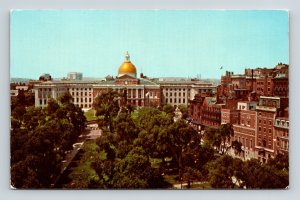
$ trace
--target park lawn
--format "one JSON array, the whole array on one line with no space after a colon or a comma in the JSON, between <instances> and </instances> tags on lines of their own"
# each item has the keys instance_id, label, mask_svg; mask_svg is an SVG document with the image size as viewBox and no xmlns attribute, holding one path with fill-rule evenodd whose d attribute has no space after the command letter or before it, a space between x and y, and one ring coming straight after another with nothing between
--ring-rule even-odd
<instances>
[{"instance_id":1,"label":"park lawn","mask_svg":"<svg viewBox=\"0 0 300 200\"><path fill-rule=\"evenodd\" d=\"M88 110L88 111L84 113L85 118L86 116L87 121L92 121L97 119L99 118L94 115L95 111L94 109L92 109Z\"/></svg>"}]
</instances>

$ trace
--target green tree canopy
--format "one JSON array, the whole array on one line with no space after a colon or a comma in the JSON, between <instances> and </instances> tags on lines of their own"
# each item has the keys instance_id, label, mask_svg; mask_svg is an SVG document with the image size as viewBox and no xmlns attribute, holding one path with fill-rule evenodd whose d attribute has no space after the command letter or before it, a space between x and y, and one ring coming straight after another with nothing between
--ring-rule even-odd
<instances>
[{"instance_id":1,"label":"green tree canopy","mask_svg":"<svg viewBox=\"0 0 300 200\"><path fill-rule=\"evenodd\" d=\"M100 95L95 98L93 105L96 111L96 116L102 115L104 116L104 120L105 126L108 126L110 131L113 131L113 121L114 117L116 117L120 109L118 101L119 94L111 89L101 93Z\"/></svg>"}]
</instances>

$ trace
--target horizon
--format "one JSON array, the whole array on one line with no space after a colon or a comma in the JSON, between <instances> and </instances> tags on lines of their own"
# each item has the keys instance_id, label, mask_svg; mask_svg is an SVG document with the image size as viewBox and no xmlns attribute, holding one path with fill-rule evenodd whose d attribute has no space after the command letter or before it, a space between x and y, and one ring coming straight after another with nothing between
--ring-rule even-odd
<instances>
[{"instance_id":1,"label":"horizon","mask_svg":"<svg viewBox=\"0 0 300 200\"><path fill-rule=\"evenodd\" d=\"M84 77L104 77L108 75L116 76L119 66L123 63L125 52L129 52L132 63L136 66L138 75L142 73L149 77L196 77L200 75L202 79L218 79L227 71L232 71L236 74L242 74L245 68L273 68L279 63L289 64L289 33L288 12L280 10L245 10L241 11L235 10L224 11L220 10L135 10L131 11L121 10L116 11L96 10L16 10L11 12L10 38L11 46L11 64L10 73L12 78L25 77L31 79L36 79L44 73L48 73L55 78L66 77L68 72L74 71L83 73Z\"/></svg>"}]
</instances>

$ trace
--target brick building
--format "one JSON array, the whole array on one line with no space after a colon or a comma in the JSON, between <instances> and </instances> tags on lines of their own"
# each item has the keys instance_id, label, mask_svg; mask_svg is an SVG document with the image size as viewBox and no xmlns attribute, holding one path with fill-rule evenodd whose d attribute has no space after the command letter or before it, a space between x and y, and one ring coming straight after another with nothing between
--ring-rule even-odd
<instances>
[{"instance_id":1,"label":"brick building","mask_svg":"<svg viewBox=\"0 0 300 200\"><path fill-rule=\"evenodd\" d=\"M274 139L275 153L278 154L288 154L289 148L289 122L288 118L284 117L279 117L275 119L274 127L275 135L275 141Z\"/></svg>"},{"instance_id":2,"label":"brick building","mask_svg":"<svg viewBox=\"0 0 300 200\"><path fill-rule=\"evenodd\" d=\"M250 102L242 101L237 103L237 113L238 117L236 122L232 122L233 124L234 136L235 137L231 138L231 142L233 141L237 141L241 143L242 147L242 151L239 155L235 155L233 148L231 151L231 155L238 156L244 159L250 159L255 157L255 147L256 125L256 113L255 109L256 109L257 102Z\"/></svg>"},{"instance_id":3,"label":"brick building","mask_svg":"<svg viewBox=\"0 0 300 200\"><path fill-rule=\"evenodd\" d=\"M244 159L258 158L262 162L268 162L269 158L273 158L279 153L288 153L288 128L289 124L288 117L288 108L289 104L288 91L288 66L280 63L273 68L267 68L245 69L245 74L239 75L235 75L231 72L226 71L225 75L221 77L221 84L217 88L217 95L208 97L199 96L195 96L194 100L189 102L189 111L191 119L193 123L203 127L208 126L217 127L221 124L229 123L233 124L234 136L231 140L231 142L235 140L241 143L242 147L242 152L237 156L232 148L230 151L231 155L240 157Z\"/></svg>"}]
</instances>

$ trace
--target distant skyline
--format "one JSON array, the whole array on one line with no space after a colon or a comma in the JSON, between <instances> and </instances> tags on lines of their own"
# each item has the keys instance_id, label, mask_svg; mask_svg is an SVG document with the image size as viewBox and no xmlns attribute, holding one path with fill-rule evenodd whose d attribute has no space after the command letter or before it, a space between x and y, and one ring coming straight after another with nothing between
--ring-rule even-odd
<instances>
[{"instance_id":1,"label":"distant skyline","mask_svg":"<svg viewBox=\"0 0 300 200\"><path fill-rule=\"evenodd\" d=\"M108 75L116 76L120 65L124 60L125 51L129 52L132 63L136 66L138 76L141 72L150 77L195 77L200 74L202 78L219 78L227 70L236 73L243 73L245 68L267 67L271 68L280 62L289 64L289 31L288 12L276 10L260 11L237 11L169 10L125 11L93 10L16 10L11 13L10 35L11 77L19 77L37 79L42 73L50 73L53 78L66 77L68 72L82 72L84 77L104 77Z\"/></svg>"}]
</instances>

